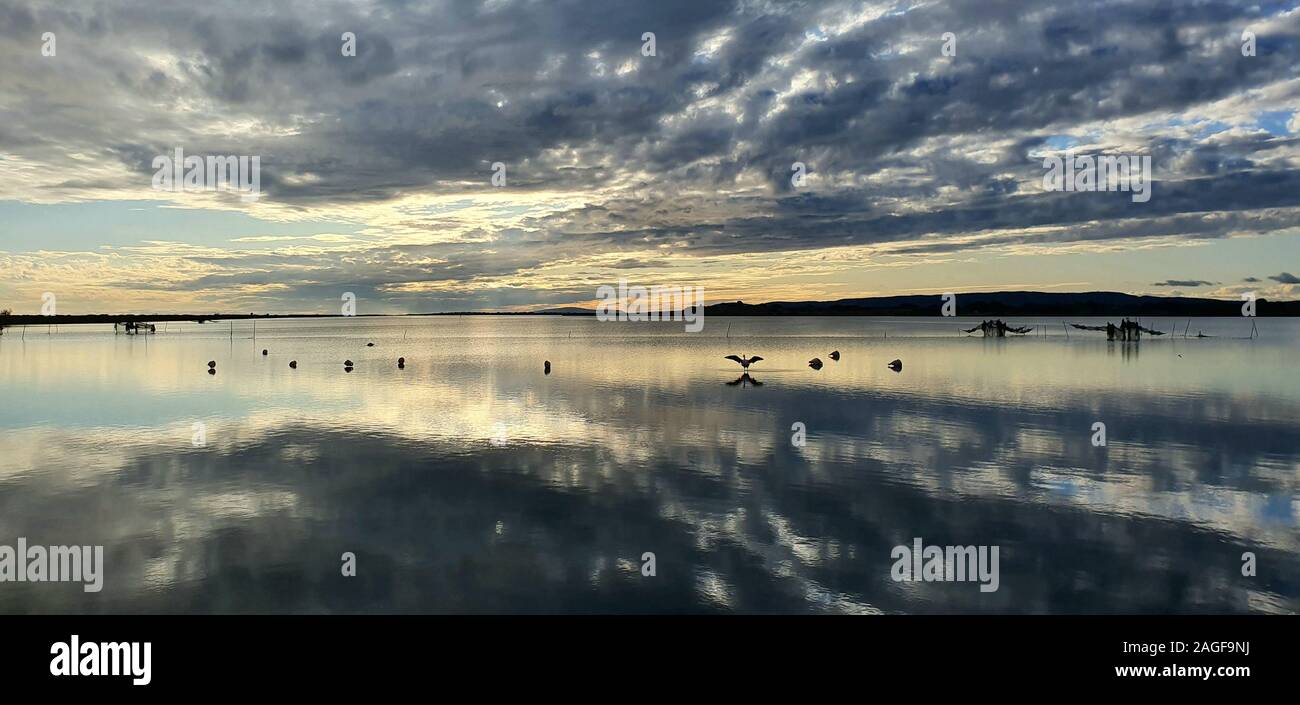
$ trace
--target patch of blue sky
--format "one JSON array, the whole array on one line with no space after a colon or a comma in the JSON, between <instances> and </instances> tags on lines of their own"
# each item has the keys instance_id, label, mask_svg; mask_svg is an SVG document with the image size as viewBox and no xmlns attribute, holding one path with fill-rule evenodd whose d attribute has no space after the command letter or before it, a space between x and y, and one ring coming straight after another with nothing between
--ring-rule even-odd
<instances>
[{"instance_id":1,"label":"patch of blue sky","mask_svg":"<svg viewBox=\"0 0 1300 705\"><path fill-rule=\"evenodd\" d=\"M408 213L442 214L447 213L454 212L474 207L475 203L474 199L460 199L460 200L416 206L403 206L402 211Z\"/></svg>"},{"instance_id":2,"label":"patch of blue sky","mask_svg":"<svg viewBox=\"0 0 1300 705\"><path fill-rule=\"evenodd\" d=\"M1232 128L1230 124L1217 120L1179 117L1142 125L1142 130L1157 136L1168 133L1172 130L1179 128L1192 128L1192 136L1196 139L1202 139Z\"/></svg>"},{"instance_id":3,"label":"patch of blue sky","mask_svg":"<svg viewBox=\"0 0 1300 705\"><path fill-rule=\"evenodd\" d=\"M248 249L260 243L234 242L241 238L264 236L287 237L305 237L324 233L337 234L356 234L364 228L361 224L332 221L299 221L287 222L262 220L240 211L180 208L168 201L97 201L56 204L36 204L12 201L0 201L0 251L14 253L44 250L71 251L93 251L105 246L119 247L138 245L147 241L169 241L211 247L227 246Z\"/></svg>"},{"instance_id":4,"label":"patch of blue sky","mask_svg":"<svg viewBox=\"0 0 1300 705\"><path fill-rule=\"evenodd\" d=\"M1288 124L1295 114L1295 110L1286 109L1288 110L1265 111L1256 115L1256 124L1261 128L1276 136L1287 136L1291 134Z\"/></svg>"},{"instance_id":5,"label":"patch of blue sky","mask_svg":"<svg viewBox=\"0 0 1300 705\"><path fill-rule=\"evenodd\" d=\"M804 35L806 39L821 42L829 40L830 36L822 27L817 27L805 31Z\"/></svg>"},{"instance_id":6,"label":"patch of blue sky","mask_svg":"<svg viewBox=\"0 0 1300 705\"><path fill-rule=\"evenodd\" d=\"M538 210L536 204L504 204L491 207L489 211L495 214L502 215L511 215L515 216L524 215L530 212Z\"/></svg>"},{"instance_id":7,"label":"patch of blue sky","mask_svg":"<svg viewBox=\"0 0 1300 705\"><path fill-rule=\"evenodd\" d=\"M1074 135L1062 134L1050 135L1044 139L1044 144L1054 150L1067 150L1076 148L1082 141Z\"/></svg>"}]
</instances>

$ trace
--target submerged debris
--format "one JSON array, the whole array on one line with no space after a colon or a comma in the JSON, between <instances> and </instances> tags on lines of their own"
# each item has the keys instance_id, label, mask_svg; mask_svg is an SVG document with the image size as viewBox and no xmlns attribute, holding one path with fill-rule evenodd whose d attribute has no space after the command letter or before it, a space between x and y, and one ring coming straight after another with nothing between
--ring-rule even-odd
<instances>
[{"instance_id":1,"label":"submerged debris","mask_svg":"<svg viewBox=\"0 0 1300 705\"><path fill-rule=\"evenodd\" d=\"M125 331L127 335L150 334L156 334L156 325L142 322L130 321L125 322L114 322L114 332Z\"/></svg>"},{"instance_id":2,"label":"submerged debris","mask_svg":"<svg viewBox=\"0 0 1300 705\"><path fill-rule=\"evenodd\" d=\"M1015 334L1025 334L1033 330L1033 327L1018 327L1009 325L1000 319L994 320L985 320L980 324L970 329L962 329L966 333L972 333L980 330L985 337L1005 337L1008 332Z\"/></svg>"},{"instance_id":3,"label":"submerged debris","mask_svg":"<svg viewBox=\"0 0 1300 705\"><path fill-rule=\"evenodd\" d=\"M1140 339L1142 333L1159 336L1165 333L1144 327L1137 322L1126 318L1117 326L1109 321L1103 326L1091 326L1079 324L1069 324L1078 330L1106 331L1108 340L1135 341Z\"/></svg>"}]
</instances>

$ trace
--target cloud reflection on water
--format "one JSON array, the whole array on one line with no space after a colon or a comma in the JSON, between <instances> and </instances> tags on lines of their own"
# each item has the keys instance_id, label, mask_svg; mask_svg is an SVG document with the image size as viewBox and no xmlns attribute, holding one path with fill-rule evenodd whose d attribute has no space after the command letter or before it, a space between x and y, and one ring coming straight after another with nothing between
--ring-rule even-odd
<instances>
[{"instance_id":1,"label":"cloud reflection on water","mask_svg":"<svg viewBox=\"0 0 1300 705\"><path fill-rule=\"evenodd\" d=\"M228 344L214 379L193 364L224 344L213 337L157 337L144 355L138 340L53 341L0 351L5 399L4 446L0 459L0 537L105 545L108 573L99 596L58 585L7 584L0 592L0 612L266 612L360 611L401 612L878 612L1294 612L1300 583L1300 542L1295 521L1300 408L1284 347L1243 349L1222 343L1190 348L1197 362L1171 371L1172 345L1148 345L1140 358L1116 363L1104 342L868 339L831 320L819 336L728 339L610 334L576 341L548 333L585 322L525 319L497 322L499 336L448 338L440 320L416 334L382 321L365 330L302 335L290 321L258 338L270 360ZM916 536L931 544L1000 544L1001 590L982 594L970 584L893 583L889 549ZM740 347L763 353L762 387L730 386L735 366L713 353ZM844 359L814 374L801 362L821 350L841 349ZM1090 425L1102 418L1111 431L1108 448L1092 448ZM208 424L208 447L190 447L190 422ZM1259 555L1259 577L1240 576L1241 552ZM339 554L358 554L357 578L339 576ZM658 576L639 575L642 552L656 552ZM799 420L808 426L807 446L794 447L789 426ZM344 354L358 362L347 377L331 361ZM895 356L908 364L898 376L882 364ZM491 443L498 424L508 429L504 446ZM549 377L535 362L554 361ZM287 370L289 352L303 367ZM389 364L403 353L407 370Z\"/></svg>"}]
</instances>

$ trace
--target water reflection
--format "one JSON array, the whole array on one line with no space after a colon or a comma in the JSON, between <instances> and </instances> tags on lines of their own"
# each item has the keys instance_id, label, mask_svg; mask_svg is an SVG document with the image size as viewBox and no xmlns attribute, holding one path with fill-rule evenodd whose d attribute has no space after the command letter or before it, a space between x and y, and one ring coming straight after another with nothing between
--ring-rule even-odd
<instances>
[{"instance_id":1,"label":"water reflection","mask_svg":"<svg viewBox=\"0 0 1300 705\"><path fill-rule=\"evenodd\" d=\"M103 543L107 565L104 590L90 595L74 585L0 584L0 612L712 612L1295 612L1300 581L1300 538L1295 522L1300 408L1289 329L1261 325L1277 342L1247 347L1231 341L1143 342L1147 354L1117 365L1105 340L980 340L904 335L904 322L893 318L888 340L853 320L771 322L744 344L765 357L762 385L722 357L735 340L559 319L418 319L414 321L260 323L256 342L194 331L130 340L89 333L1 347L0 544L22 536L45 543ZM981 594L973 584L895 583L889 579L890 548L920 535L929 544L1000 544L1001 589ZM803 361L830 348L844 359L815 373ZM1241 577L1241 553L1258 555L1259 576ZM357 578L341 578L339 556L357 554ZM640 556L650 550L658 557L655 578L640 575ZM192 422L205 422L207 447L192 447ZM1107 424L1108 447L1092 446L1092 424ZM791 443L795 421L807 426L807 444ZM905 375L885 366L891 359L907 360ZM216 358L220 375L205 375L205 361Z\"/></svg>"},{"instance_id":2,"label":"water reflection","mask_svg":"<svg viewBox=\"0 0 1300 705\"><path fill-rule=\"evenodd\" d=\"M744 373L738 378L732 381L725 383L729 386L762 386L762 383L757 380L747 373Z\"/></svg>"}]
</instances>

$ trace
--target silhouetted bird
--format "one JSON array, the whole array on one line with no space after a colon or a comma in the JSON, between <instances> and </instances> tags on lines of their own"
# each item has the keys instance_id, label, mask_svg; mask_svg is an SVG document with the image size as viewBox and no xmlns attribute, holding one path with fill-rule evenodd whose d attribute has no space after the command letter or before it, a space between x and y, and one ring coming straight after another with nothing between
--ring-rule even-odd
<instances>
[{"instance_id":1,"label":"silhouetted bird","mask_svg":"<svg viewBox=\"0 0 1300 705\"><path fill-rule=\"evenodd\" d=\"M550 361L544 361L544 374L549 375L551 371L551 365Z\"/></svg>"},{"instance_id":2,"label":"silhouetted bird","mask_svg":"<svg viewBox=\"0 0 1300 705\"><path fill-rule=\"evenodd\" d=\"M817 370L822 369L823 365L822 361L818 358L813 358L808 364L812 369Z\"/></svg>"},{"instance_id":3,"label":"silhouetted bird","mask_svg":"<svg viewBox=\"0 0 1300 705\"><path fill-rule=\"evenodd\" d=\"M834 351L828 355L833 360L838 361L840 358L840 354L838 351Z\"/></svg>"},{"instance_id":4,"label":"silhouetted bird","mask_svg":"<svg viewBox=\"0 0 1300 705\"><path fill-rule=\"evenodd\" d=\"M725 359L730 359L740 364L746 371L750 365L756 362L763 360L763 358L756 356L749 358L742 356L730 355L725 357Z\"/></svg>"},{"instance_id":5,"label":"silhouetted bird","mask_svg":"<svg viewBox=\"0 0 1300 705\"><path fill-rule=\"evenodd\" d=\"M369 342L365 345L368 347L374 347L374 343L373 342Z\"/></svg>"},{"instance_id":6,"label":"silhouetted bird","mask_svg":"<svg viewBox=\"0 0 1300 705\"><path fill-rule=\"evenodd\" d=\"M216 361L210 361L207 363L209 369L215 369L216 365Z\"/></svg>"},{"instance_id":7,"label":"silhouetted bird","mask_svg":"<svg viewBox=\"0 0 1300 705\"><path fill-rule=\"evenodd\" d=\"M896 372L901 372L903 365L900 359L896 359L891 362L888 365L889 368Z\"/></svg>"},{"instance_id":8,"label":"silhouetted bird","mask_svg":"<svg viewBox=\"0 0 1300 705\"><path fill-rule=\"evenodd\" d=\"M399 369L404 368L405 364L405 358L403 357L399 357L398 361L398 365Z\"/></svg>"},{"instance_id":9,"label":"silhouetted bird","mask_svg":"<svg viewBox=\"0 0 1300 705\"><path fill-rule=\"evenodd\" d=\"M268 350L267 349L263 349L262 351L262 355L265 356L269 355L268 354Z\"/></svg>"},{"instance_id":10,"label":"silhouetted bird","mask_svg":"<svg viewBox=\"0 0 1300 705\"><path fill-rule=\"evenodd\" d=\"M297 368L297 364L296 360L294 360L289 362L289 366L292 370Z\"/></svg>"}]
</instances>

